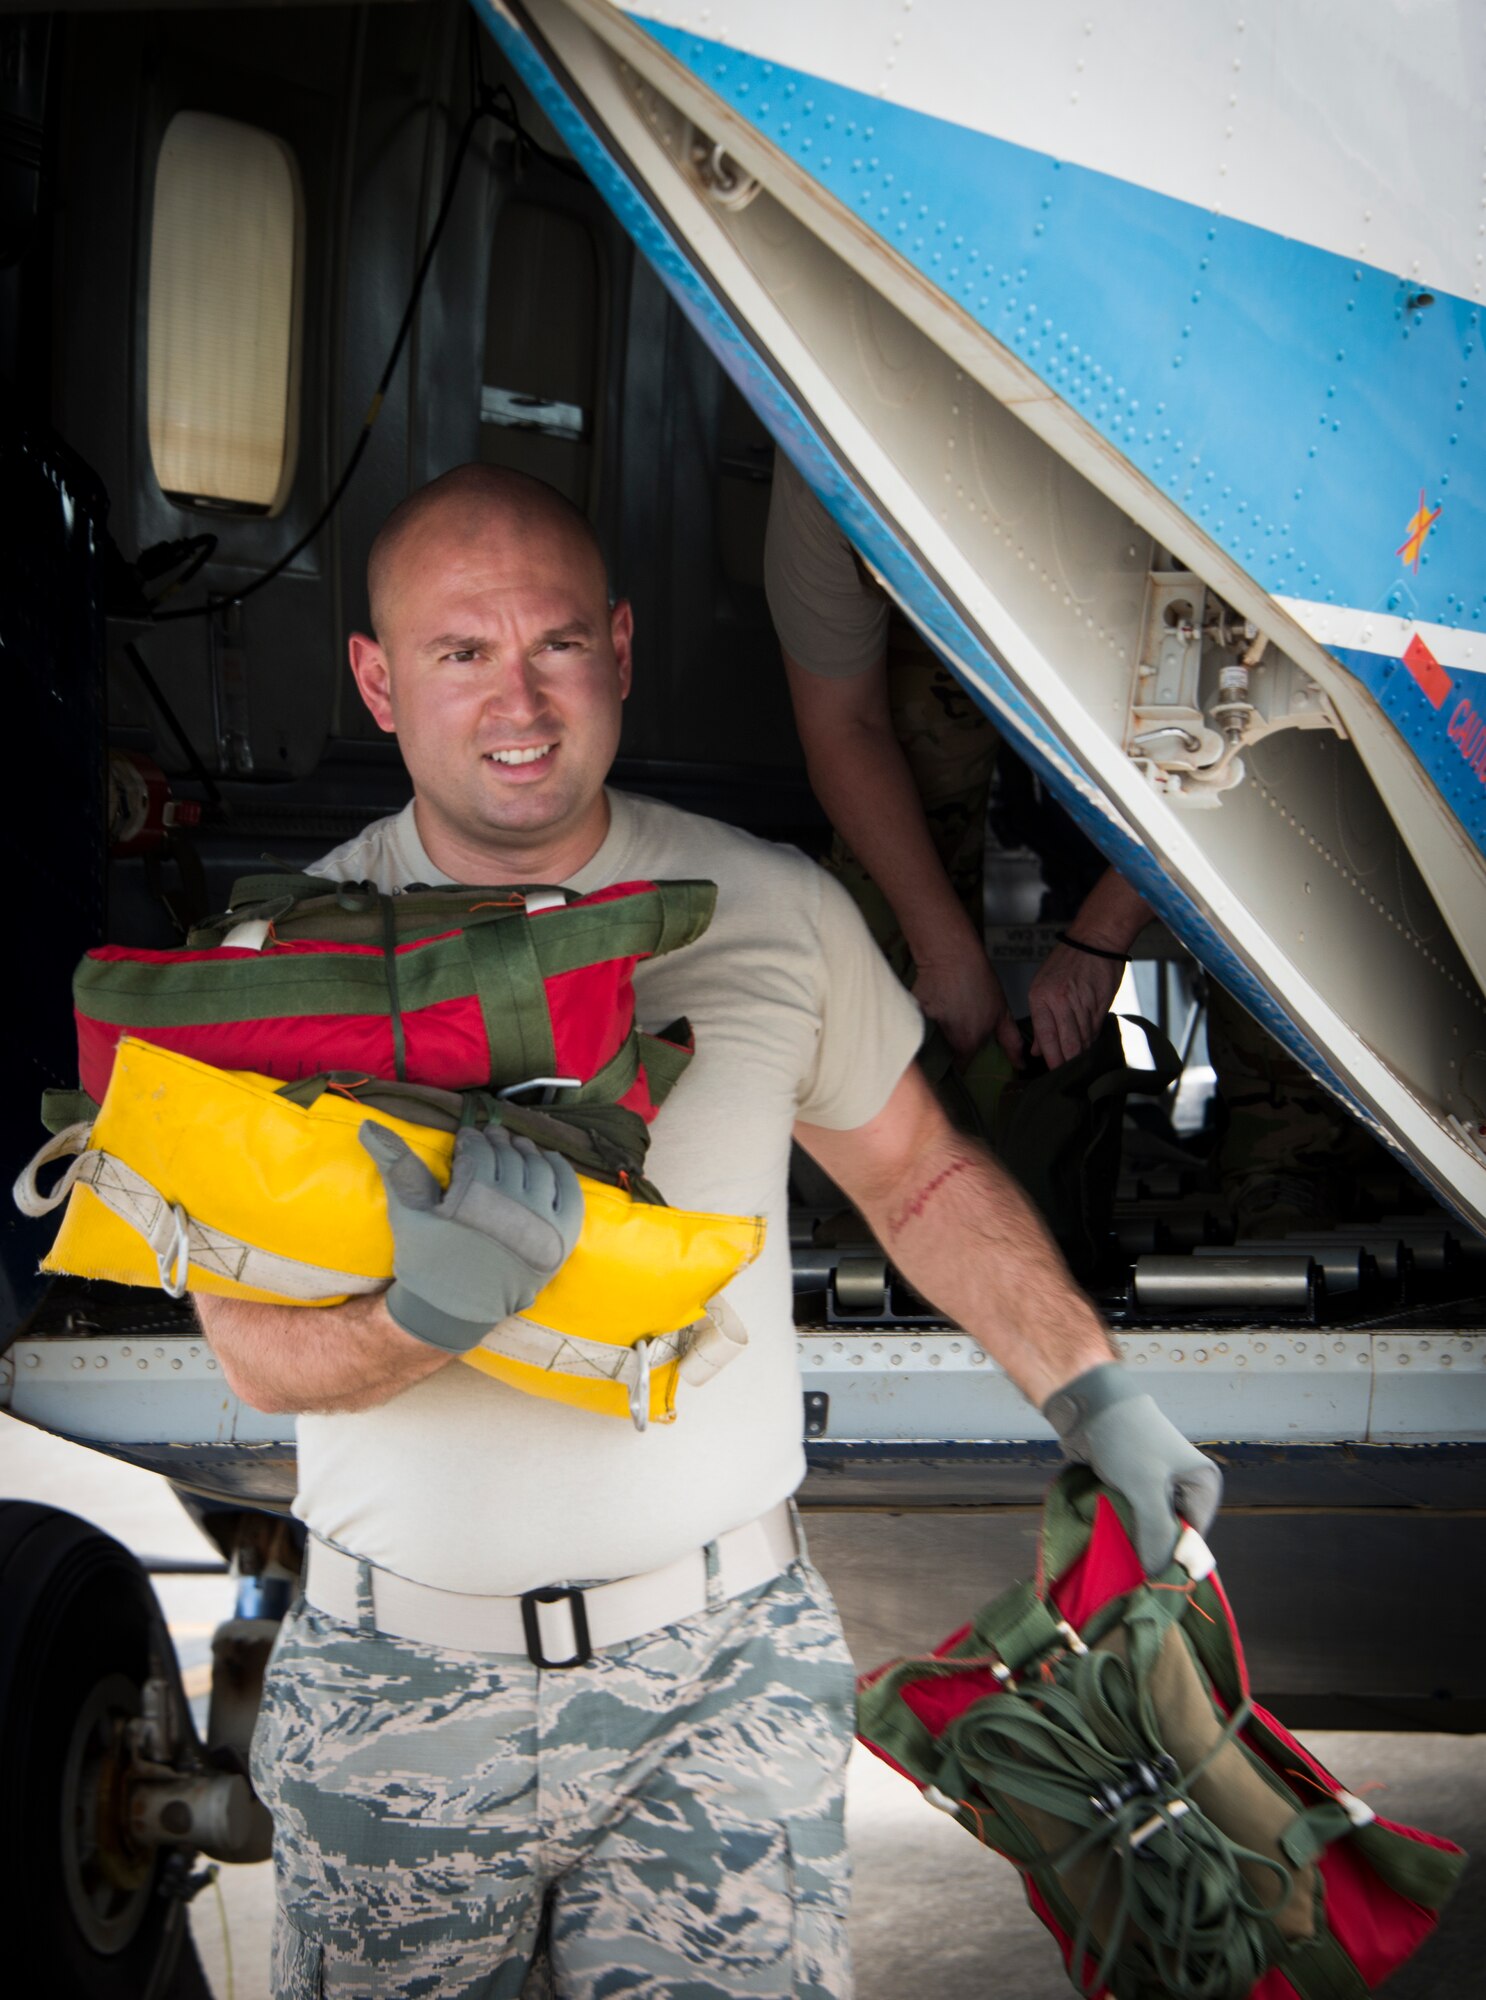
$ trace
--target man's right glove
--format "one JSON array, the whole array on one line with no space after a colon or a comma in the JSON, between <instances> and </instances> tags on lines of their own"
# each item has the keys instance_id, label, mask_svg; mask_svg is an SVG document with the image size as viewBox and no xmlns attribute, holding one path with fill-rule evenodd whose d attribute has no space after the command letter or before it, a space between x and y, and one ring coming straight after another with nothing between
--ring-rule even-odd
<instances>
[{"instance_id":1,"label":"man's right glove","mask_svg":"<svg viewBox=\"0 0 1486 2000\"><path fill-rule=\"evenodd\" d=\"M1126 1497L1134 1516L1137 1553L1148 1576L1159 1574L1171 1562L1182 1524L1177 1511L1204 1538L1217 1512L1222 1492L1222 1475L1215 1463L1197 1450L1168 1420L1123 1364L1112 1360L1089 1369L1054 1393L1043 1406L1043 1414L1058 1434L1068 1460L1089 1465L1102 1481Z\"/></svg>"},{"instance_id":2,"label":"man's right glove","mask_svg":"<svg viewBox=\"0 0 1486 2000\"><path fill-rule=\"evenodd\" d=\"M390 1315L407 1333L454 1354L469 1351L501 1320L528 1307L572 1251L583 1223L583 1195L570 1162L497 1125L461 1131L456 1141L450 1180L446 1190L398 1135L385 1126L368 1119L358 1134L383 1179L394 1240L394 1280L385 1298Z\"/></svg>"}]
</instances>

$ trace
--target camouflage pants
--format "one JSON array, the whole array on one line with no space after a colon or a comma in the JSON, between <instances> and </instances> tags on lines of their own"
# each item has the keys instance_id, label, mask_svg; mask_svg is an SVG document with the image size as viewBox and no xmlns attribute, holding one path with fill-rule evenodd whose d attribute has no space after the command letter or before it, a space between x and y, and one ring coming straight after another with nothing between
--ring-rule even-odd
<instances>
[{"instance_id":1,"label":"camouflage pants","mask_svg":"<svg viewBox=\"0 0 1486 2000\"><path fill-rule=\"evenodd\" d=\"M853 1673L835 1609L818 1574L801 1560L761 1589L564 1670L539 1670L523 1658L437 1650L375 1631L367 1591L360 1629L300 1602L289 1613L270 1668L252 1754L254 1783L274 1816L274 2000L490 2000L553 1992L563 2000L789 2000L850 2000L842 1782L855 1719Z\"/></svg>"},{"instance_id":2,"label":"camouflage pants","mask_svg":"<svg viewBox=\"0 0 1486 2000\"><path fill-rule=\"evenodd\" d=\"M1331 1204L1345 1205L1355 1198L1355 1180L1381 1164L1380 1148L1306 1069L1225 990L1213 984L1208 1009L1208 1050L1229 1114L1217 1163L1224 1189L1240 1195L1255 1177L1289 1174L1313 1177L1327 1188Z\"/></svg>"},{"instance_id":3,"label":"camouflage pants","mask_svg":"<svg viewBox=\"0 0 1486 2000\"><path fill-rule=\"evenodd\" d=\"M996 728L957 679L896 611L889 623L886 672L893 729L913 777L936 852L977 933L982 932L985 831L989 793L1000 741ZM852 894L874 936L904 983L911 983L915 968L900 926L885 896L855 854L838 834L825 864Z\"/></svg>"}]
</instances>

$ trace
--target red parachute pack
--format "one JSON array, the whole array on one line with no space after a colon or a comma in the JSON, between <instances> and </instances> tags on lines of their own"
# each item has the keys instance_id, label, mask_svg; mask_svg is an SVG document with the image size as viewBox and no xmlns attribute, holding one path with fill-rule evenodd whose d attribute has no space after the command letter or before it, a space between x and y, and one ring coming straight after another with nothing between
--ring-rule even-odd
<instances>
[{"instance_id":1,"label":"red parachute pack","mask_svg":"<svg viewBox=\"0 0 1486 2000\"><path fill-rule=\"evenodd\" d=\"M649 1121L690 1056L690 1036L684 1021L653 1037L635 1027L632 976L635 964L695 941L710 922L717 891L707 882L629 882L577 897L559 888L415 888L394 895L312 876L264 876L237 882L230 910L193 931L184 949L160 951L106 945L87 954L73 979L81 1087L101 1104L120 1037L133 1035L219 1068L295 1080L336 1072L457 1091L533 1087L561 1107L618 1106Z\"/></svg>"},{"instance_id":2,"label":"red parachute pack","mask_svg":"<svg viewBox=\"0 0 1486 2000\"><path fill-rule=\"evenodd\" d=\"M1095 2000L1334 2000L1367 1992L1387 1978L1432 1930L1466 1858L1450 1841L1382 1819L1327 1772L1271 1714L1254 1704L1234 1617L1204 1546L1189 1530L1179 1548L1188 1560L1147 1581L1122 1518L1124 1503L1081 1466L1063 1472L1045 1504L1038 1581L1016 1585L927 1657L891 1663L859 1684L860 1739L1020 1872L1030 1906L1058 1942L1074 1988Z\"/></svg>"}]
</instances>

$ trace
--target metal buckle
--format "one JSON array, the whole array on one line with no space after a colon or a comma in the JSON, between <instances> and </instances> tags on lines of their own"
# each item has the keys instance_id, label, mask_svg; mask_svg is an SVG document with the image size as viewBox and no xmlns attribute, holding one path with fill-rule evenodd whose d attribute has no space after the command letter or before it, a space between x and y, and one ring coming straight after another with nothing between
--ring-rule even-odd
<instances>
[{"instance_id":1,"label":"metal buckle","mask_svg":"<svg viewBox=\"0 0 1486 2000\"><path fill-rule=\"evenodd\" d=\"M588 1664L592 1656L583 1592L579 1588L551 1586L527 1591L521 1598L521 1610L529 1660L539 1668L564 1669ZM563 1601L570 1602L577 1651L571 1658L557 1660L546 1658L542 1645L538 1606Z\"/></svg>"},{"instance_id":2,"label":"metal buckle","mask_svg":"<svg viewBox=\"0 0 1486 2000\"><path fill-rule=\"evenodd\" d=\"M1055 1621L1058 1632L1062 1638L1067 1651L1076 1656L1087 1655L1089 1648L1068 1621L1060 1617Z\"/></svg>"},{"instance_id":3,"label":"metal buckle","mask_svg":"<svg viewBox=\"0 0 1486 2000\"><path fill-rule=\"evenodd\" d=\"M170 1298L178 1300L185 1296L189 1281L189 1219L181 1204L163 1205L171 1220L172 1228L170 1241L163 1249L157 1247L155 1251L161 1288Z\"/></svg>"},{"instance_id":4,"label":"metal buckle","mask_svg":"<svg viewBox=\"0 0 1486 2000\"><path fill-rule=\"evenodd\" d=\"M1180 1775L1176 1761L1167 1752L1159 1752L1148 1761L1128 1758L1121 1765L1127 1776L1119 1783L1101 1783L1089 1798L1102 1816L1115 1817L1126 1803L1142 1795L1157 1798L1174 1784ZM1174 1817L1187 1810L1178 1800L1172 1809ZM1145 1839L1153 1828L1142 1828L1141 1839Z\"/></svg>"},{"instance_id":5,"label":"metal buckle","mask_svg":"<svg viewBox=\"0 0 1486 2000\"><path fill-rule=\"evenodd\" d=\"M636 1371L627 1388L628 1406L632 1422L636 1431L642 1433L648 1428L651 1396L651 1336L643 1336L634 1342L630 1352L636 1357Z\"/></svg>"},{"instance_id":6,"label":"metal buckle","mask_svg":"<svg viewBox=\"0 0 1486 2000\"><path fill-rule=\"evenodd\" d=\"M534 1108L547 1108L557 1103L557 1093L562 1090L581 1087L582 1079L568 1076L536 1076L497 1090L495 1095L502 1100L513 1101L530 1090L539 1092Z\"/></svg>"}]
</instances>

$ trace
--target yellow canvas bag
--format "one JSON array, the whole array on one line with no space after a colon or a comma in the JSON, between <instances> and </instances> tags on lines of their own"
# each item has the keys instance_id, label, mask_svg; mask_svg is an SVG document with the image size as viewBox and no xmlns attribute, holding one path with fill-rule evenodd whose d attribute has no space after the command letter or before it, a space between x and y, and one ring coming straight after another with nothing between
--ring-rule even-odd
<instances>
[{"instance_id":1,"label":"yellow canvas bag","mask_svg":"<svg viewBox=\"0 0 1486 2000\"><path fill-rule=\"evenodd\" d=\"M356 1135L368 1117L396 1131L443 1185L448 1179L456 1134L382 1112L329 1089L306 1106L285 1096L280 1081L246 1072L219 1070L149 1042L123 1038L103 1104L93 1122L71 1125L40 1150L16 1183L16 1202L27 1214L42 1215L67 1202L61 1230L41 1268L88 1278L288 1304L324 1307L383 1287L393 1275L393 1241L380 1177ZM691 1212L639 1200L623 1189L580 1175L585 1201L583 1230L572 1254L526 1312L505 1321L463 1359L471 1366L528 1392L644 1424L673 1416L678 1383L707 1381L746 1345L746 1334L720 1293L763 1247L763 1218ZM47 1163L70 1156L71 1163L56 1184L43 1193L36 1177Z\"/></svg>"}]
</instances>

